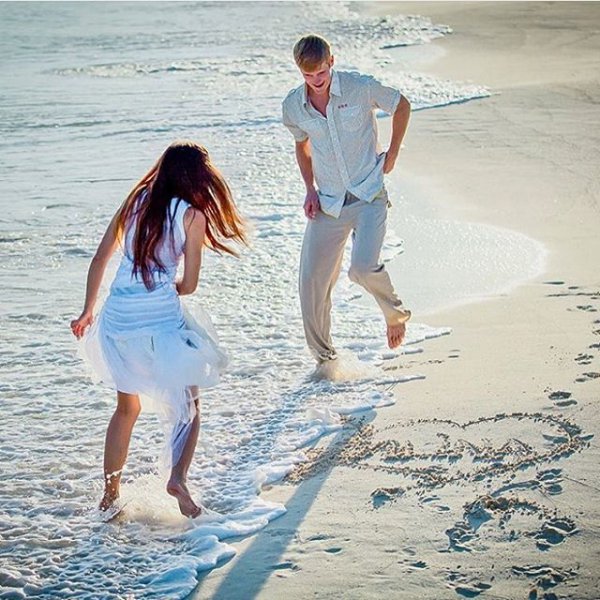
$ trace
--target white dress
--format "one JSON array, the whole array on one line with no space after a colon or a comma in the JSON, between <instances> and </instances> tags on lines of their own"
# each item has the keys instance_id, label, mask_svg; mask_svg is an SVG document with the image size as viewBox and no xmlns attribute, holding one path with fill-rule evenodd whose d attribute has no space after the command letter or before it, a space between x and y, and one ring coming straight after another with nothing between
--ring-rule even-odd
<instances>
[{"instance_id":1,"label":"white dress","mask_svg":"<svg viewBox=\"0 0 600 600\"><path fill-rule=\"evenodd\" d=\"M191 387L206 388L218 383L222 371L227 363L227 357L219 346L217 336L207 314L199 310L195 320L182 304L175 286L177 268L183 254L185 239L183 219L189 204L182 199L172 198L164 237L157 252L167 272L153 271L153 290L146 289L140 274L133 276L132 247L135 230L135 217L126 229L123 246L123 255L108 296L99 314L80 342L79 354L90 367L95 381L102 381L122 392L140 395L144 410L158 413L166 433L168 442L164 458L168 468L178 462L194 415L194 400L197 394Z\"/></svg>"}]
</instances>

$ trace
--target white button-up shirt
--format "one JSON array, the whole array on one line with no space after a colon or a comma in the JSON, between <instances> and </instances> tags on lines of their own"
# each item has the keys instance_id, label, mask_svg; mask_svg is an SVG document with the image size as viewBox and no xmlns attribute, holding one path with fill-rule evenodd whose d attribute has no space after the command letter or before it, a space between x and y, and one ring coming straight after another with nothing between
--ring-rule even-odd
<instances>
[{"instance_id":1,"label":"white button-up shirt","mask_svg":"<svg viewBox=\"0 0 600 600\"><path fill-rule=\"evenodd\" d=\"M392 115L401 100L401 93L396 89L385 86L372 77L358 73L332 70L329 101L325 117L312 106L308 98L305 83L291 91L282 103L283 121L298 143L310 138L313 171L317 187L322 212L338 218L347 192L370 203L383 188L383 165L386 155L378 153L377 130L374 112L376 107Z\"/></svg>"}]
</instances>

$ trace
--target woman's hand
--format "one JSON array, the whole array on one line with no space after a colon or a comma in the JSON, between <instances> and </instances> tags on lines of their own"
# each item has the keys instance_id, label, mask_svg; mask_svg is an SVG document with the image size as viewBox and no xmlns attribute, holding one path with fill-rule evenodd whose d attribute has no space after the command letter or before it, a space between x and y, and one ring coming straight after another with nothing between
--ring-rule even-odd
<instances>
[{"instance_id":1,"label":"woman's hand","mask_svg":"<svg viewBox=\"0 0 600 600\"><path fill-rule=\"evenodd\" d=\"M78 340L84 335L85 331L93 322L94 318L92 312L84 311L78 318L72 321L70 325L73 333Z\"/></svg>"}]
</instances>

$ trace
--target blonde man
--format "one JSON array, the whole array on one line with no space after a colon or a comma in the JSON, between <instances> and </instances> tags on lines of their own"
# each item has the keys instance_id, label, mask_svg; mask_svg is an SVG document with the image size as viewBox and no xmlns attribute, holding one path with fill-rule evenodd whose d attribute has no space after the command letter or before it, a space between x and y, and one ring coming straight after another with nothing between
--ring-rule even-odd
<instances>
[{"instance_id":1,"label":"blonde man","mask_svg":"<svg viewBox=\"0 0 600 600\"><path fill-rule=\"evenodd\" d=\"M379 304L387 324L387 340L390 348L397 348L404 339L406 322L411 316L394 290L388 274L380 260L380 252L384 240L389 202L383 176L393 170L410 117L410 104L397 90L383 85L372 77L356 73L333 70L334 60L329 43L322 37L310 34L301 38L294 47L294 58L304 80L303 84L290 92L282 103L283 121L295 138L296 159L306 188L304 211L308 220L304 237L300 265L300 299L306 339L309 348L319 363L337 358L331 337L331 292L339 276L345 243L351 233L353 242L349 277L367 290ZM387 152L378 154L377 129L373 111L378 108L392 115L392 136Z\"/></svg>"}]
</instances>

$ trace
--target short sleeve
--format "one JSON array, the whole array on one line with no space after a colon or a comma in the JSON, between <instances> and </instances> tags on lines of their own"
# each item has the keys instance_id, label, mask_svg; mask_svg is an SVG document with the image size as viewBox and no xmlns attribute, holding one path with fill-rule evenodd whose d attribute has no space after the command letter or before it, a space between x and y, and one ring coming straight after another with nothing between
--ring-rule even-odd
<instances>
[{"instance_id":1,"label":"short sleeve","mask_svg":"<svg viewBox=\"0 0 600 600\"><path fill-rule=\"evenodd\" d=\"M291 118L286 107L285 101L282 105L282 119L283 123L292 134L296 142L301 142L305 141L309 137L307 133L298 126Z\"/></svg>"},{"instance_id":2,"label":"short sleeve","mask_svg":"<svg viewBox=\"0 0 600 600\"><path fill-rule=\"evenodd\" d=\"M370 76L368 83L372 108L378 108L389 114L393 114L395 111L399 103L402 96L398 89L384 85L374 78Z\"/></svg>"}]
</instances>

